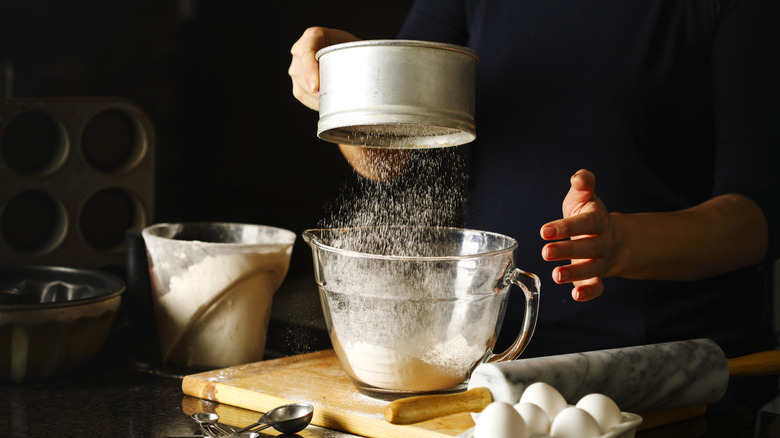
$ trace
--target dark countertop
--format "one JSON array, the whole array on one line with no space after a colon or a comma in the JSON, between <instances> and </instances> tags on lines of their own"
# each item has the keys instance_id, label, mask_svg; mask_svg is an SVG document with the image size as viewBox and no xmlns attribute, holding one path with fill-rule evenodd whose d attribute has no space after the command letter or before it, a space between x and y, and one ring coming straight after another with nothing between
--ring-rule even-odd
<instances>
[{"instance_id":1,"label":"dark countertop","mask_svg":"<svg viewBox=\"0 0 780 438\"><path fill-rule=\"evenodd\" d=\"M108 343L94 360L83 369L69 376L42 383L0 384L0 411L8 418L2 436L17 438L54 436L61 437L97 436L102 437L164 437L197 433L197 426L189 416L191 409L213 410L215 404L183 395L181 391L181 378L189 372L168 366L150 364L127 354L123 348L128 345L121 334L113 334ZM759 438L780 436L780 414L755 410L711 407L705 416L637 434L638 438L657 438L694 437L731 438L744 437ZM300 436L309 437L350 437L354 436L311 426ZM246 411L247 417L256 418L258 414Z\"/></svg>"},{"instance_id":2,"label":"dark countertop","mask_svg":"<svg viewBox=\"0 0 780 438\"><path fill-rule=\"evenodd\" d=\"M10 422L0 429L0 436L13 438L48 437L164 437L199 434L197 424L188 416L195 411L212 412L217 404L184 395L181 390L182 377L195 371L148 361L143 355L128 354L127 346L133 344L126 333L113 333L100 353L87 366L73 374L48 381L17 384L0 384L0 410ZM303 437L348 437L352 436L309 425ZM255 412L234 408L245 413L245 418L255 420L260 416Z\"/></svg>"},{"instance_id":3,"label":"dark countertop","mask_svg":"<svg viewBox=\"0 0 780 438\"><path fill-rule=\"evenodd\" d=\"M151 332L135 329L130 325L114 329L102 350L88 365L73 374L48 381L19 384L0 384L0 411L6 416L6 424L0 428L0 436L18 438L55 436L60 437L164 437L198 434L198 427L189 415L194 412L215 411L217 404L186 396L181 392L181 378L198 371L161 364L156 353L157 344L148 341ZM704 416L660 428L637 433L638 438L674 438L678 437L727 438L749 437L753 438L780 437L780 416L777 409L772 412L754 409L711 406ZM269 331L268 350L271 357L329 348L327 338L318 317L302 314L306 327L288 315L299 315L301 301L315 299L306 307L317 306L315 297L305 287L280 294L275 301L276 310ZM341 438L354 436L310 425L300 436L307 437ZM237 408L229 408L247 422L256 420L260 414ZM288 334L275 337L274 333Z\"/></svg>"}]
</instances>

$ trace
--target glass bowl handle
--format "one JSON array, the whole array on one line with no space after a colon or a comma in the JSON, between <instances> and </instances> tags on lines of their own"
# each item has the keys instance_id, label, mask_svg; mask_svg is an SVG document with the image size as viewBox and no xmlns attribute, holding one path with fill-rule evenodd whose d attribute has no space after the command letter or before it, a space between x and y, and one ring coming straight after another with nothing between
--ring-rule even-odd
<instances>
[{"instance_id":1,"label":"glass bowl handle","mask_svg":"<svg viewBox=\"0 0 780 438\"><path fill-rule=\"evenodd\" d=\"M535 274L510 266L507 272L508 281L517 286L523 291L526 303L522 329L518 336L511 346L507 348L504 352L489 356L485 362L496 362L513 360L520 356L530 341L535 329L538 315L540 292L540 280Z\"/></svg>"}]
</instances>

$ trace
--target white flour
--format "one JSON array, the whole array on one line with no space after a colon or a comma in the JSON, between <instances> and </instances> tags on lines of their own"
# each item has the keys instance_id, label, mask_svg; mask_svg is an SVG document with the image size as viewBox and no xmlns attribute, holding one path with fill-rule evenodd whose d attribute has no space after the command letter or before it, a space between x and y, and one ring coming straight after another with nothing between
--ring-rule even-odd
<instances>
[{"instance_id":1,"label":"white flour","mask_svg":"<svg viewBox=\"0 0 780 438\"><path fill-rule=\"evenodd\" d=\"M403 152L412 154L408 167L400 176L379 183L356 175L356 179L343 187L336 205L332 207L327 219L322 222L322 228L343 228L367 226L395 226L400 225L423 226L460 226L467 177L464 149L453 147L437 149L409 150ZM368 166L383 179L389 174L395 173L379 155L367 154ZM406 245L414 240L406 239L401 241L388 237L383 244L391 246L381 249L385 253L395 250L393 245Z\"/></svg>"},{"instance_id":2,"label":"white flour","mask_svg":"<svg viewBox=\"0 0 780 438\"><path fill-rule=\"evenodd\" d=\"M425 288L412 289L394 288L392 284L389 289L378 289L369 294L364 294L357 290L348 290L343 293L320 289L327 298L329 316L332 323L331 339L339 358L354 378L374 387L392 390L417 391L431 391L449 388L464 381L472 368L482 357L490 345L502 300L498 294L489 294L476 299L463 299L459 300L435 298L424 300L411 297L417 291L426 292ZM400 292L392 299L381 295L382 291L391 296L393 289Z\"/></svg>"},{"instance_id":3,"label":"white flour","mask_svg":"<svg viewBox=\"0 0 780 438\"><path fill-rule=\"evenodd\" d=\"M262 359L273 294L286 273L288 260L279 252L261 254L253 253L214 255L206 256L202 261L190 266L178 276L171 277L166 291L162 291L158 301L158 326L164 356L170 361L188 366L215 368L230 366Z\"/></svg>"},{"instance_id":4,"label":"white flour","mask_svg":"<svg viewBox=\"0 0 780 438\"><path fill-rule=\"evenodd\" d=\"M373 344L361 342L347 343L344 348L352 371L358 379L370 385L385 389L423 392L449 388L460 383L465 379L473 364L481 358L486 346L469 346L465 338L459 335L451 340L436 344L431 351L417 351L411 354L402 353Z\"/></svg>"}]
</instances>

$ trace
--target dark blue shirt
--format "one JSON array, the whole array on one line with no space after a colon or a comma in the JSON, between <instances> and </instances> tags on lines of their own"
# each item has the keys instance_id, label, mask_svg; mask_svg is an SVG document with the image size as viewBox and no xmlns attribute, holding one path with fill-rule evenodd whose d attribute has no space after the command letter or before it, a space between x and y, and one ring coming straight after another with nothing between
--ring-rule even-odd
<instances>
[{"instance_id":1,"label":"dark blue shirt","mask_svg":"<svg viewBox=\"0 0 780 438\"><path fill-rule=\"evenodd\" d=\"M780 0L642 0L638 1L500 0L417 0L398 37L468 45L481 56L477 69L477 139L469 146L471 155L470 188L465 213L467 227L508 234L520 241L515 263L542 278L540 322L526 355L542 355L701 337L715 339L730 357L773 348L765 264L701 281L636 281L609 277L604 295L586 304L572 301L570 285L557 285L550 279L554 264L541 260L540 225L561 217L561 203L568 189L570 175L584 167L597 174L596 190L609 210L623 213L672 211L691 207L723 193L743 193L759 203L769 221L771 245L767 260L777 258L780 193L780 113ZM521 294L511 300L499 344L504 347L516 334L523 311Z\"/></svg>"}]
</instances>

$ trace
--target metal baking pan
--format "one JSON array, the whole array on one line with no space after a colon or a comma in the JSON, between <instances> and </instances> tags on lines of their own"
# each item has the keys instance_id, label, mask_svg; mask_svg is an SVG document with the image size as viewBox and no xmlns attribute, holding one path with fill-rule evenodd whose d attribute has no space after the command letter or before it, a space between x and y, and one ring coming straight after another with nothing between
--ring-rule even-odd
<instances>
[{"instance_id":1,"label":"metal baking pan","mask_svg":"<svg viewBox=\"0 0 780 438\"><path fill-rule=\"evenodd\" d=\"M155 137L152 123L140 106L124 98L0 99L0 263L39 263L90 268L123 268L125 263L125 231L131 228L144 226L152 222L154 202Z\"/></svg>"}]
</instances>

